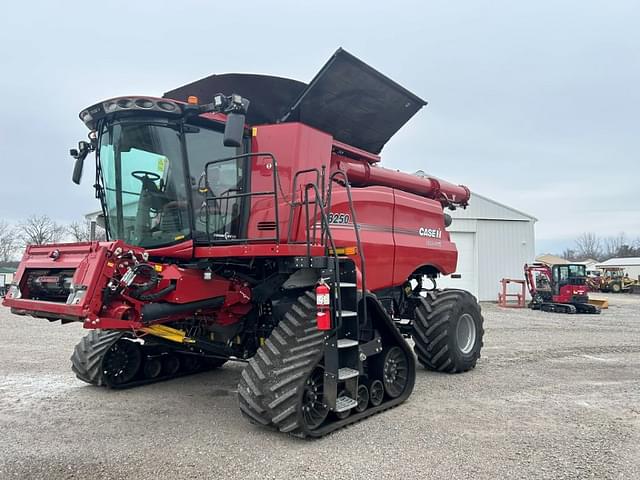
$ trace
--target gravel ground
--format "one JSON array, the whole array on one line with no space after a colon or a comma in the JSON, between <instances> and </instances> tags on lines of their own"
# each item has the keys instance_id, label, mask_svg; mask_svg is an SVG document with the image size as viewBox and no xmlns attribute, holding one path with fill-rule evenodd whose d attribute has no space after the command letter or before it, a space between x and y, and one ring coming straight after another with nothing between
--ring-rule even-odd
<instances>
[{"instance_id":1,"label":"gravel ground","mask_svg":"<svg viewBox=\"0 0 640 480\"><path fill-rule=\"evenodd\" d=\"M125 391L111 391L84 385L70 373L68 357L83 332L79 325L49 325L46 321L12 316L5 308L0 309L0 439L0 478L189 478L266 479L381 478L389 479L438 478L640 478L640 296L609 296L612 306L600 316L566 315L519 310L502 310L491 304L483 305L486 329L484 354L475 371L460 375L439 375L419 369L413 395L401 406L315 441L303 441L252 426L239 415L234 394L242 365L231 365L217 371Z\"/></svg>"}]
</instances>

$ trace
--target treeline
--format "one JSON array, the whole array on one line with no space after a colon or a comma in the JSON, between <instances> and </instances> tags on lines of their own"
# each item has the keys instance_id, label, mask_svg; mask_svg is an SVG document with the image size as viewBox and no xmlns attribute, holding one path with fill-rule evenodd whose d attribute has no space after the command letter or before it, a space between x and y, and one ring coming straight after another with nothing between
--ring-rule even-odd
<instances>
[{"instance_id":1,"label":"treeline","mask_svg":"<svg viewBox=\"0 0 640 480\"><path fill-rule=\"evenodd\" d=\"M6 264L16 261L20 256L26 245L34 244L38 245L65 242L76 242L89 241L91 237L91 222L87 220L78 221L67 224L58 223L45 215L32 215L23 221L15 224L11 224L4 220L0 219L0 264ZM96 225L96 240L105 240L105 231Z\"/></svg>"},{"instance_id":2,"label":"treeline","mask_svg":"<svg viewBox=\"0 0 640 480\"><path fill-rule=\"evenodd\" d=\"M614 237L600 237L596 234L591 232L585 232L576 239L574 248L565 249L561 256L570 261L581 261L589 259L593 259L599 261L604 261L610 258L625 257L640 257L640 236L634 240L629 239L625 233L621 233Z\"/></svg>"}]
</instances>

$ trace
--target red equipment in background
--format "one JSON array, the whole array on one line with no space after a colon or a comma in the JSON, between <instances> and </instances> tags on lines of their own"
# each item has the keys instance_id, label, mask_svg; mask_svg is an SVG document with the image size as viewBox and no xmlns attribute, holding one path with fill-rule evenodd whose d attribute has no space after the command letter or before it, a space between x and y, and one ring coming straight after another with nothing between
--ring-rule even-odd
<instances>
[{"instance_id":1,"label":"red equipment in background","mask_svg":"<svg viewBox=\"0 0 640 480\"><path fill-rule=\"evenodd\" d=\"M586 282L586 267L581 264L565 264L549 266L545 264L536 263L531 265L525 264L524 269L525 279L532 299L529 305L531 309L539 309L543 311L566 313L579 313L596 314L600 313L600 309L593 305L589 305L588 290Z\"/></svg>"},{"instance_id":2,"label":"red equipment in background","mask_svg":"<svg viewBox=\"0 0 640 480\"><path fill-rule=\"evenodd\" d=\"M511 308L525 308L525 280L505 279L501 279L501 290L498 295L498 304L500 307ZM510 292L508 290L509 284L516 284L520 286L521 291L516 293ZM515 297L515 303L508 299Z\"/></svg>"}]
</instances>

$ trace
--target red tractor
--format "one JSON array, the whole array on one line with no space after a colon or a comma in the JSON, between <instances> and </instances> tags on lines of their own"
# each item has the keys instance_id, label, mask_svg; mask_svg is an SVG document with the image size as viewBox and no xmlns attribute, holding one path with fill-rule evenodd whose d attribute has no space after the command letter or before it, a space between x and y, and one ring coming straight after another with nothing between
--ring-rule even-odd
<instances>
[{"instance_id":1,"label":"red tractor","mask_svg":"<svg viewBox=\"0 0 640 480\"><path fill-rule=\"evenodd\" d=\"M79 184L85 157L95 151L96 165L95 191L103 210L97 221L106 229L108 241L28 247L4 304L17 314L83 324L90 331L75 348L71 358L74 374L86 383L120 389L217 368L230 360L246 363L238 385L239 407L248 420L300 436L320 436L403 402L412 392L416 375L414 354L427 369L450 373L464 372L476 366L482 344L483 321L477 300L467 291L435 289L435 278L456 271L457 251L446 229L452 220L442 209L466 206L471 193L466 187L378 167L380 149L426 102L340 48L310 83L260 75L236 74L214 75L168 92L163 98L128 96L104 100L82 111L79 116L91 132L71 153L76 160L72 180ZM405 339L413 337L413 351Z\"/></svg>"},{"instance_id":2,"label":"red tractor","mask_svg":"<svg viewBox=\"0 0 640 480\"><path fill-rule=\"evenodd\" d=\"M529 305L530 308L549 312L599 314L600 310L597 306L589 304L586 268L583 264L561 264L550 266L540 263L535 263L531 265L525 264L524 268L525 278L532 299Z\"/></svg>"}]
</instances>

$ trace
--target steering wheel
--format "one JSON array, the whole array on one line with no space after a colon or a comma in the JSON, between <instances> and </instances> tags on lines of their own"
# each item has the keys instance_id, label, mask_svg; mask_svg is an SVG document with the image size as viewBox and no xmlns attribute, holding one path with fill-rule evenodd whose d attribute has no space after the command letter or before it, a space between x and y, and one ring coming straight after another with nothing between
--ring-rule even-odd
<instances>
[{"instance_id":1,"label":"steering wheel","mask_svg":"<svg viewBox=\"0 0 640 480\"><path fill-rule=\"evenodd\" d=\"M158 174L153 172L141 171L134 171L130 173L133 177L143 182L148 179L155 182L161 178L162 177Z\"/></svg>"}]
</instances>

